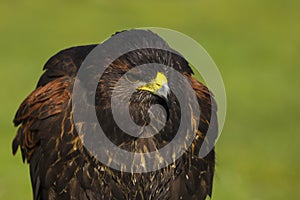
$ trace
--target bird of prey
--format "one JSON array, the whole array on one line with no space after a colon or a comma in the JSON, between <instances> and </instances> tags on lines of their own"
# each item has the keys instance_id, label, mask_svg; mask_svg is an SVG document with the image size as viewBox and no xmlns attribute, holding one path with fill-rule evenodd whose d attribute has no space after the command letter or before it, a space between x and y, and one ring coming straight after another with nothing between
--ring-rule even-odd
<instances>
[{"instance_id":1,"label":"bird of prey","mask_svg":"<svg viewBox=\"0 0 300 200\"><path fill-rule=\"evenodd\" d=\"M44 72L37 84L36 88L21 104L14 118L14 123L18 130L12 145L14 155L20 146L23 161L29 163L33 195L34 200L49 199L84 199L88 200L103 199L194 199L203 200L212 195L212 190L215 160L214 148L203 157L199 155L200 149L203 145L214 144L217 134L217 128L215 103L211 93L206 86L198 81L193 77L193 71L188 62L179 54L167 52L158 48L143 48L128 52L111 61L100 78L95 76L95 70L87 70L87 82L81 84L82 94L82 99L91 94L88 90L89 80L98 79L93 103L83 99L83 102L94 108L98 122L107 138L118 147L130 152L154 152L166 146L172 141L179 130L193 136L192 142L180 156L167 165L156 170L145 172L138 172L112 168L108 163L104 163L96 157L84 144L85 140L76 126L73 117L73 110L76 104L72 103L74 83L79 70L87 56L98 46L95 45L73 47L63 50L50 58L44 66ZM151 106L160 105L166 112L152 114L157 115L166 114L164 126L156 134L139 138L128 134L120 128L114 119L111 107L116 106L116 112L123 116L125 112L124 105L128 107L131 119L138 127L145 127L157 118L151 118ZM184 94L189 90L180 80L170 81L172 74L172 68L184 77L194 93L196 98L196 102L188 101L181 105L172 88ZM165 41L153 32L146 30L135 30L135 39L141 42L171 49ZM113 105L111 100L113 93L121 103L123 97L129 90L134 92L130 95L128 104L121 104ZM186 119L195 127L183 129L179 127L182 119ZM90 127L95 126L87 117L81 116L80 123ZM123 38L123 45L136 46L134 42ZM184 107L190 109L191 115L183 115L180 110ZM213 137L205 137L209 127L213 127ZM153 128L141 129L150 132L155 132L157 127L152 123ZM160 70L150 66L156 64L167 66ZM139 35L140 31L154 37L150 39ZM147 70L137 67L148 63ZM123 32L112 35L112 38L117 36ZM174 154L171 148L170 157ZM191 105L196 103L199 107Z\"/></svg>"}]
</instances>

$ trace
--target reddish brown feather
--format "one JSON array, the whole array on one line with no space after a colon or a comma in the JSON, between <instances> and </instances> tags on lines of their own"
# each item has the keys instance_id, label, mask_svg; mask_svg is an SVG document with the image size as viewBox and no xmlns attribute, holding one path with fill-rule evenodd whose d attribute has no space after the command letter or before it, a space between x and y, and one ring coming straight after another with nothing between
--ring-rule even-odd
<instances>
[{"instance_id":1,"label":"reddish brown feather","mask_svg":"<svg viewBox=\"0 0 300 200\"><path fill-rule=\"evenodd\" d=\"M70 77L60 77L49 83L44 86L39 87L30 94L24 101L20 106L16 114L14 121L15 126L21 125L18 130L17 134L13 142L13 154L15 154L19 145L22 151L23 162L26 159L29 163L32 153L34 152L36 145L40 142L40 137L34 129L33 125L39 121L62 112L64 109L65 102L67 102L70 98L70 92L68 89L70 85Z\"/></svg>"}]
</instances>

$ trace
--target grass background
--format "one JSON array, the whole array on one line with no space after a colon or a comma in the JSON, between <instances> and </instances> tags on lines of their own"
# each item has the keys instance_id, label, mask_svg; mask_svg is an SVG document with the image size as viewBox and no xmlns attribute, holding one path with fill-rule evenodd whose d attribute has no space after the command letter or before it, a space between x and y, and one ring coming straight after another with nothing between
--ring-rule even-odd
<instances>
[{"instance_id":1,"label":"grass background","mask_svg":"<svg viewBox=\"0 0 300 200\"><path fill-rule=\"evenodd\" d=\"M28 167L22 163L20 153L14 158L11 153L11 143L16 131L12 123L13 116L21 101L33 90L38 79L42 72L42 67L49 57L61 49L72 46L85 44L98 43L117 31L130 28L152 26L170 28L187 34L204 46L218 66L224 80L227 91L228 103L227 120L222 134L217 144L217 164L213 195L214 200L230 199L234 200L287 199L299 199L300 171L299 143L300 137L299 114L300 108L299 79L300 65L299 59L300 47L300 28L299 24L300 14L300 1L296 0L251 0L244 1L234 0L222 1L218 0L202 1L187 0L149 1L106 1L96 0L76 1L64 0L41 1L33 0L24 1L10 0L0 0L0 90L0 199L32 199Z\"/></svg>"}]
</instances>

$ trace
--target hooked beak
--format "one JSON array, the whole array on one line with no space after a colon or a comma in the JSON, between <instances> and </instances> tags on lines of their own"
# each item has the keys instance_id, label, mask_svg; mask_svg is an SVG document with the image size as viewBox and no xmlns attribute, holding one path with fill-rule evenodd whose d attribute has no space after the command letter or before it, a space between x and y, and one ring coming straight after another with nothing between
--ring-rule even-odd
<instances>
[{"instance_id":1,"label":"hooked beak","mask_svg":"<svg viewBox=\"0 0 300 200\"><path fill-rule=\"evenodd\" d=\"M164 83L160 89L158 90L157 90L156 94L161 97L167 101L168 99L168 97L170 93L170 89L167 83Z\"/></svg>"}]
</instances>

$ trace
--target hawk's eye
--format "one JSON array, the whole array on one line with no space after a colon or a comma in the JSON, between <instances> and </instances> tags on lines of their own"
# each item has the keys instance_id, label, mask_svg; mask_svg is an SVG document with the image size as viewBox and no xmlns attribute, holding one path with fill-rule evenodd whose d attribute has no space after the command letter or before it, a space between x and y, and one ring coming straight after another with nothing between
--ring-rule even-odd
<instances>
[{"instance_id":1,"label":"hawk's eye","mask_svg":"<svg viewBox=\"0 0 300 200\"><path fill-rule=\"evenodd\" d=\"M139 82L141 79L141 74L137 73L129 72L124 75L125 79L132 83Z\"/></svg>"}]
</instances>

